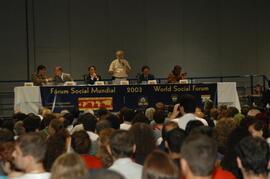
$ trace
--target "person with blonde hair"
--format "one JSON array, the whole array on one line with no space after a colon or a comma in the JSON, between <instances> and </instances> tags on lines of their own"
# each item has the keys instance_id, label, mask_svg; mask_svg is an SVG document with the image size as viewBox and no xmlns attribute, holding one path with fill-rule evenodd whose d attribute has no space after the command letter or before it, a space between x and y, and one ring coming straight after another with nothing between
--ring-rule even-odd
<instances>
[{"instance_id":1,"label":"person with blonde hair","mask_svg":"<svg viewBox=\"0 0 270 179\"><path fill-rule=\"evenodd\" d=\"M154 179L152 178L159 179L159 178L166 179L180 179L180 172L177 166L169 157L166 153L158 150L154 150L153 152L149 154L144 164L142 176L142 179Z\"/></svg>"},{"instance_id":2,"label":"person with blonde hair","mask_svg":"<svg viewBox=\"0 0 270 179\"><path fill-rule=\"evenodd\" d=\"M112 157L108 152L106 148L107 144L108 146L109 139L115 130L116 129L111 128L107 128L102 130L101 131L99 135L98 148L97 157L99 157L101 161L104 168L107 168L111 166L113 162L113 158Z\"/></svg>"},{"instance_id":3,"label":"person with blonde hair","mask_svg":"<svg viewBox=\"0 0 270 179\"><path fill-rule=\"evenodd\" d=\"M88 171L85 163L81 157L77 154L73 153L65 153L58 157L56 161L54 163L52 167L51 174L51 179L73 179L78 177L82 177L88 175Z\"/></svg>"}]
</instances>

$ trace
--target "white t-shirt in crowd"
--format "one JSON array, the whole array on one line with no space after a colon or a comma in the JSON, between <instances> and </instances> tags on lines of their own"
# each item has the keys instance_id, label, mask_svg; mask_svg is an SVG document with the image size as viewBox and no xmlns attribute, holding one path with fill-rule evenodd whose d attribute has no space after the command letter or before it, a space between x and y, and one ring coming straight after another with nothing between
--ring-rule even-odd
<instances>
[{"instance_id":1,"label":"white t-shirt in crowd","mask_svg":"<svg viewBox=\"0 0 270 179\"><path fill-rule=\"evenodd\" d=\"M16 179L49 179L51 175L49 174L51 173L46 172L44 173L33 173L25 174L19 177L14 178Z\"/></svg>"},{"instance_id":2,"label":"white t-shirt in crowd","mask_svg":"<svg viewBox=\"0 0 270 179\"><path fill-rule=\"evenodd\" d=\"M195 116L193 113L186 113L188 114L184 114L182 117L174 119L171 121L177 122L179 127L180 128L184 130L186 129L186 125L187 125L189 121L195 120L199 120L200 121L206 126L208 126L208 124L206 120Z\"/></svg>"},{"instance_id":3,"label":"white t-shirt in crowd","mask_svg":"<svg viewBox=\"0 0 270 179\"><path fill-rule=\"evenodd\" d=\"M125 179L141 179L142 175L142 166L134 162L129 158L120 158L122 159L118 159L115 161L114 162L110 168L109 166L109 170L113 170L119 173L125 177Z\"/></svg>"},{"instance_id":4,"label":"white t-shirt in crowd","mask_svg":"<svg viewBox=\"0 0 270 179\"><path fill-rule=\"evenodd\" d=\"M121 130L129 130L131 126L131 123L127 123L125 122L121 124L120 127Z\"/></svg>"}]
</instances>

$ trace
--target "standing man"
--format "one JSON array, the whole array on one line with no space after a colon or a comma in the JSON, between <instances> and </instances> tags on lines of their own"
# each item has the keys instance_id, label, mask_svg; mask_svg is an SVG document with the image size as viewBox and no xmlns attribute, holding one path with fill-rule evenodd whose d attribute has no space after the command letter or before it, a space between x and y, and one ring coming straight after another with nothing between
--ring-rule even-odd
<instances>
[{"instance_id":1,"label":"standing man","mask_svg":"<svg viewBox=\"0 0 270 179\"><path fill-rule=\"evenodd\" d=\"M113 83L115 84L119 84L121 80L127 80L128 76L128 74L127 73L131 71L131 68L127 60L125 59L124 58L125 55L123 50L118 50L116 53L116 58L110 65L109 69L109 73L112 74Z\"/></svg>"},{"instance_id":2,"label":"standing man","mask_svg":"<svg viewBox=\"0 0 270 179\"><path fill-rule=\"evenodd\" d=\"M63 84L68 81L73 81L73 79L71 75L66 73L63 73L63 70L61 66L57 66L56 68L55 66L54 72L55 74L54 81L56 85Z\"/></svg>"},{"instance_id":3,"label":"standing man","mask_svg":"<svg viewBox=\"0 0 270 179\"><path fill-rule=\"evenodd\" d=\"M47 82L52 81L52 79L47 78L46 75L46 67L43 65L39 65L37 68L37 72L32 74L31 80L34 84L36 86L43 86L47 84Z\"/></svg>"}]
</instances>

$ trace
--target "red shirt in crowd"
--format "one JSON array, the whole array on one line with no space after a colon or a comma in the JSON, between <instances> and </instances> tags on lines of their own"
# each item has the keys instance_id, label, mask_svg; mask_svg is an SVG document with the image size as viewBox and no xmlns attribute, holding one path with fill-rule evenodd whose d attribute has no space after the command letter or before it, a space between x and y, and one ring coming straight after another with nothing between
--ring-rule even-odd
<instances>
[{"instance_id":1,"label":"red shirt in crowd","mask_svg":"<svg viewBox=\"0 0 270 179\"><path fill-rule=\"evenodd\" d=\"M101 160L97 157L89 155L81 155L81 158L84 159L84 160L86 164L88 169L95 168L102 168L102 164Z\"/></svg>"},{"instance_id":2,"label":"red shirt in crowd","mask_svg":"<svg viewBox=\"0 0 270 179\"><path fill-rule=\"evenodd\" d=\"M215 168L213 176L213 179L236 179L236 178L231 172L224 170L220 168Z\"/></svg>"},{"instance_id":3,"label":"red shirt in crowd","mask_svg":"<svg viewBox=\"0 0 270 179\"><path fill-rule=\"evenodd\" d=\"M236 179L236 178L231 172L224 170L220 168L215 168L214 171L213 175L213 179ZM186 177L184 176L182 176L182 179L186 179Z\"/></svg>"}]
</instances>

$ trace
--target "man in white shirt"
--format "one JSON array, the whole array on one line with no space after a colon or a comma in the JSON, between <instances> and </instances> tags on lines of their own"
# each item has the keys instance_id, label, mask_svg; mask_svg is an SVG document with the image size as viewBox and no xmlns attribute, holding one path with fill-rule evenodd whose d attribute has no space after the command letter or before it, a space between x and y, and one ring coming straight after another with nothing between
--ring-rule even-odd
<instances>
[{"instance_id":1,"label":"man in white shirt","mask_svg":"<svg viewBox=\"0 0 270 179\"><path fill-rule=\"evenodd\" d=\"M194 113L195 113L196 107L196 101L194 96L190 95L186 94L188 95L183 95L180 99L179 109L181 114L183 114L183 116L179 118L174 119L171 121L174 121L178 123L179 128L183 129L184 131L186 128L186 126L188 122L194 120L198 120L202 122L205 126L208 126L207 121L204 119L196 117Z\"/></svg>"},{"instance_id":2,"label":"man in white shirt","mask_svg":"<svg viewBox=\"0 0 270 179\"><path fill-rule=\"evenodd\" d=\"M134 110L128 108L124 110L123 113L123 122L120 126L120 129L125 130L129 130L132 125L132 124L131 122L135 115L135 114Z\"/></svg>"},{"instance_id":3,"label":"man in white shirt","mask_svg":"<svg viewBox=\"0 0 270 179\"><path fill-rule=\"evenodd\" d=\"M12 155L14 158L14 162L17 168L22 170L25 171L25 174L19 177L16 178L18 179L49 179L50 177L50 173L46 172L42 163L45 156L46 150L47 149L45 140L43 138L39 133L28 133L19 137L16 141L15 150Z\"/></svg>"},{"instance_id":4,"label":"man in white shirt","mask_svg":"<svg viewBox=\"0 0 270 179\"><path fill-rule=\"evenodd\" d=\"M109 170L112 170L117 172L124 176L127 179L141 179L142 173L142 166L132 161L131 158L136 148L135 144L132 138L127 131L122 130L118 130L113 133L109 140L107 147L108 152L112 155L114 161L111 167L109 167Z\"/></svg>"},{"instance_id":5,"label":"man in white shirt","mask_svg":"<svg viewBox=\"0 0 270 179\"><path fill-rule=\"evenodd\" d=\"M127 60L125 59L124 58L124 51L120 50L119 49L116 53L116 58L110 65L109 69L109 73L112 74L113 79L113 83L118 84L119 84L121 80L126 80L128 78L128 74L127 73L131 71L131 68Z\"/></svg>"}]
</instances>

